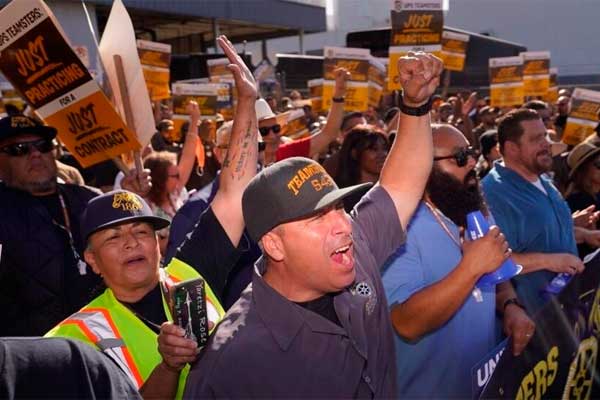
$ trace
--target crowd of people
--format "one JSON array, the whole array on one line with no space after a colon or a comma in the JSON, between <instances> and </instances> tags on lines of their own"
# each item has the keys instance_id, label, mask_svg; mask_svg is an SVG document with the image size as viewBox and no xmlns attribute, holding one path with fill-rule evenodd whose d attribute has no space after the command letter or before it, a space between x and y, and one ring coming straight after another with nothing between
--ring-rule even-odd
<instances>
[{"instance_id":1,"label":"crowd of people","mask_svg":"<svg viewBox=\"0 0 600 400\"><path fill-rule=\"evenodd\" d=\"M169 103L155 103L156 133L144 151L143 169L120 173L110 160L84 171L56 140L60 132L33 117L14 112L0 121L0 306L4 314L0 343L0 397L289 398L470 398L472 367L508 336L512 354L521 355L535 333L534 317L552 295L552 280L559 274L573 275L584 271L583 257L599 247L600 140L596 133L572 149L561 142L569 109L570 92L564 88L555 104L534 98L519 106L499 109L477 92L461 92L445 97L436 94L444 64L435 56L415 52L399 59L398 69L403 91L362 112L343 112L350 72L337 68L331 109L319 116L296 90L285 99L260 98L253 75L225 36L217 39L236 82L237 102L233 121L217 120L216 136L203 140L207 161L200 175L196 152L202 120L197 103L188 104L189 122L176 134ZM175 283L196 278L204 279L210 340L202 348L173 322L168 296ZM295 141L283 135L278 114L301 103L310 134ZM523 268L518 276L494 286L477 285L480 278L511 258ZM463 237L468 213L480 210L492 226L482 238L474 240Z\"/></svg>"}]
</instances>

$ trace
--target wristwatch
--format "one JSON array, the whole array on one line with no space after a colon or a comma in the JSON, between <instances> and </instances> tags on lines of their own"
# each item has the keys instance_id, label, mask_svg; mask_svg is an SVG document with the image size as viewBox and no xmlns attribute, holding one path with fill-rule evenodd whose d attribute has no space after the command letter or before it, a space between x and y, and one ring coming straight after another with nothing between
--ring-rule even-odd
<instances>
[{"instance_id":1,"label":"wristwatch","mask_svg":"<svg viewBox=\"0 0 600 400\"><path fill-rule=\"evenodd\" d=\"M333 97L332 100L333 102L338 103L344 103L345 101L345 97L341 96L343 97Z\"/></svg>"},{"instance_id":2,"label":"wristwatch","mask_svg":"<svg viewBox=\"0 0 600 400\"><path fill-rule=\"evenodd\" d=\"M399 97L399 107L402 113L412 116L421 116L425 115L429 113L432 107L432 97L430 97L428 101L424 104L418 107L411 107L404 104L402 93Z\"/></svg>"},{"instance_id":3,"label":"wristwatch","mask_svg":"<svg viewBox=\"0 0 600 400\"><path fill-rule=\"evenodd\" d=\"M513 304L525 310L525 307L520 303L518 299L513 297L506 300L503 305L503 312L504 312L507 306L511 304Z\"/></svg>"}]
</instances>

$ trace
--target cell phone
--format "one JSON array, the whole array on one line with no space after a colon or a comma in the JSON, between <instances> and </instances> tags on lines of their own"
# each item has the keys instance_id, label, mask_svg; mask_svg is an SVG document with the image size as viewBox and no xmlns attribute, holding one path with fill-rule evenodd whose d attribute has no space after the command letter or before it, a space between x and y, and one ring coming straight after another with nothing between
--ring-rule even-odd
<instances>
[{"instance_id":1,"label":"cell phone","mask_svg":"<svg viewBox=\"0 0 600 400\"><path fill-rule=\"evenodd\" d=\"M173 286L170 290L172 294L172 302L173 308L172 312L174 323L185 330L185 337L196 341L199 347L203 346L207 343L209 336L208 318L207 313L206 300L205 281L200 278L193 279L181 282Z\"/></svg>"}]
</instances>

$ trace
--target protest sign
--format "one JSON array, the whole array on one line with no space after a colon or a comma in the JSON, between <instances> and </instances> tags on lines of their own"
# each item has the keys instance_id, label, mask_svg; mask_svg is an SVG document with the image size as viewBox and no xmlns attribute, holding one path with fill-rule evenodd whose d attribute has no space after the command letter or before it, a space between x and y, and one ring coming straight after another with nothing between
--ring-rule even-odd
<instances>
[{"instance_id":1,"label":"protest sign","mask_svg":"<svg viewBox=\"0 0 600 400\"><path fill-rule=\"evenodd\" d=\"M550 86L550 51L537 51L535 52L523 52L519 54L523 59L523 72L524 96L529 96L533 97L546 95Z\"/></svg>"},{"instance_id":2,"label":"protest sign","mask_svg":"<svg viewBox=\"0 0 600 400\"><path fill-rule=\"evenodd\" d=\"M287 115L285 135L293 139L298 139L306 137L311 134L306 126L305 114L303 109L294 109L286 113Z\"/></svg>"},{"instance_id":3,"label":"protest sign","mask_svg":"<svg viewBox=\"0 0 600 400\"><path fill-rule=\"evenodd\" d=\"M524 100L523 77L523 59L519 56L510 57L490 58L489 63L490 91L491 107L508 107L523 104Z\"/></svg>"},{"instance_id":4,"label":"protest sign","mask_svg":"<svg viewBox=\"0 0 600 400\"><path fill-rule=\"evenodd\" d=\"M440 56L443 26L442 0L395 0L391 15L391 36L389 52L388 85L388 89L396 90L401 88L397 67L398 59L410 51L422 51Z\"/></svg>"},{"instance_id":5,"label":"protest sign","mask_svg":"<svg viewBox=\"0 0 600 400\"><path fill-rule=\"evenodd\" d=\"M142 40L137 40L137 47L144 78L152 101L156 101L170 98L169 88L170 78L170 68L171 45L167 44Z\"/></svg>"},{"instance_id":6,"label":"protest sign","mask_svg":"<svg viewBox=\"0 0 600 400\"><path fill-rule=\"evenodd\" d=\"M312 103L312 108L314 112L319 113L323 110L322 100L323 88L323 79L312 79L307 82L309 93L309 97Z\"/></svg>"},{"instance_id":7,"label":"protest sign","mask_svg":"<svg viewBox=\"0 0 600 400\"><path fill-rule=\"evenodd\" d=\"M443 31L441 45L441 57L444 63L444 69L451 71L463 71L464 69L467 50L470 36L466 34L457 33L448 31Z\"/></svg>"},{"instance_id":8,"label":"protest sign","mask_svg":"<svg viewBox=\"0 0 600 400\"><path fill-rule=\"evenodd\" d=\"M324 49L325 58L323 66L324 68L323 97L323 107L326 111L330 109L335 85L335 69L341 67L346 68L351 76L347 83L347 87L344 105L344 111L366 111L368 107L369 76L370 54L370 50L366 49L333 47L326 46Z\"/></svg>"},{"instance_id":9,"label":"protest sign","mask_svg":"<svg viewBox=\"0 0 600 400\"><path fill-rule=\"evenodd\" d=\"M546 305L533 317L536 327L535 333L522 354L515 357L511 351L504 351L481 397L487 399L508 398L521 400L546 398L553 399L588 399L597 397L600 393L600 379L598 379L598 340L600 336L600 260L596 253L590 260L586 257L586 267L583 273L575 276L559 294L551 297Z\"/></svg>"},{"instance_id":10,"label":"protest sign","mask_svg":"<svg viewBox=\"0 0 600 400\"><path fill-rule=\"evenodd\" d=\"M580 88L576 88L573 92L571 99L571 105L562 139L563 142L569 145L575 145L581 142L588 136L592 134L598 124L598 116L597 114L600 109L600 92Z\"/></svg>"},{"instance_id":11,"label":"protest sign","mask_svg":"<svg viewBox=\"0 0 600 400\"><path fill-rule=\"evenodd\" d=\"M68 43L51 12L41 0L13 1L0 11L0 26L4 27L0 34L0 70L27 102L44 121L58 130L59 138L84 168L129 151L139 149L140 145L135 136L127 127Z\"/></svg>"},{"instance_id":12,"label":"protest sign","mask_svg":"<svg viewBox=\"0 0 600 400\"><path fill-rule=\"evenodd\" d=\"M550 82L548 90L545 96L544 95L544 100L550 103L556 103L558 99L558 68L550 68Z\"/></svg>"},{"instance_id":13,"label":"protest sign","mask_svg":"<svg viewBox=\"0 0 600 400\"><path fill-rule=\"evenodd\" d=\"M369 78L369 96L368 105L372 107L378 107L383 93L383 89L386 84L386 79L387 75L386 66L382 63L375 57L371 57L369 61L369 70L368 74Z\"/></svg>"},{"instance_id":14,"label":"protest sign","mask_svg":"<svg viewBox=\"0 0 600 400\"><path fill-rule=\"evenodd\" d=\"M121 84L125 83L128 92L134 101L130 101L133 126L128 127L134 129L138 140L144 146L149 143L156 130L150 98L138 54L137 46L134 29L130 18L121 0L115 0L105 27L99 47L99 53L109 82L112 89L115 105L123 117L126 109L124 95L119 88ZM115 56L120 56L123 66L124 83L118 76L118 72L115 63Z\"/></svg>"},{"instance_id":15,"label":"protest sign","mask_svg":"<svg viewBox=\"0 0 600 400\"><path fill-rule=\"evenodd\" d=\"M232 120L234 115L235 105L237 102L237 92L235 86L235 82L232 74L227 67L230 63L227 58L218 58L216 59L210 59L206 61L210 79L211 82L218 83L225 83L229 85L230 101L227 106L219 107L218 112L223 116L225 120Z\"/></svg>"},{"instance_id":16,"label":"protest sign","mask_svg":"<svg viewBox=\"0 0 600 400\"><path fill-rule=\"evenodd\" d=\"M185 135L181 130L183 125L189 118L186 108L190 101L197 101L200 111L201 119L215 119L217 112L217 100L219 92L219 85L210 83L173 83L172 88L173 112L173 121L176 134L180 140Z\"/></svg>"}]
</instances>

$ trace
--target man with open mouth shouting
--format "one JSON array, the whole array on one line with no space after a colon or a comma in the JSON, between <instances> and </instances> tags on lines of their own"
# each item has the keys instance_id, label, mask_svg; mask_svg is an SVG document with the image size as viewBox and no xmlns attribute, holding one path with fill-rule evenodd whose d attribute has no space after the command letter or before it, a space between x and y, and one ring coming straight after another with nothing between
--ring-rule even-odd
<instances>
[{"instance_id":1,"label":"man with open mouth shouting","mask_svg":"<svg viewBox=\"0 0 600 400\"><path fill-rule=\"evenodd\" d=\"M308 158L291 158L277 163L261 172L250 182L243 195L242 204L246 227L252 239L260 243L264 255L257 261L252 282L219 325L190 373L184 397L191 398L221 397L234 398L310 398L394 397L396 393L394 349L391 326L379 271L385 261L404 240L404 231L422 195L431 168L433 156L429 113L431 96L438 85L442 64L438 58L424 53L411 53L399 60L400 79L404 90L397 136L376 185L368 192L349 215L344 212L342 201L350 194L366 190L368 184L339 189L322 167Z\"/></svg>"}]
</instances>

